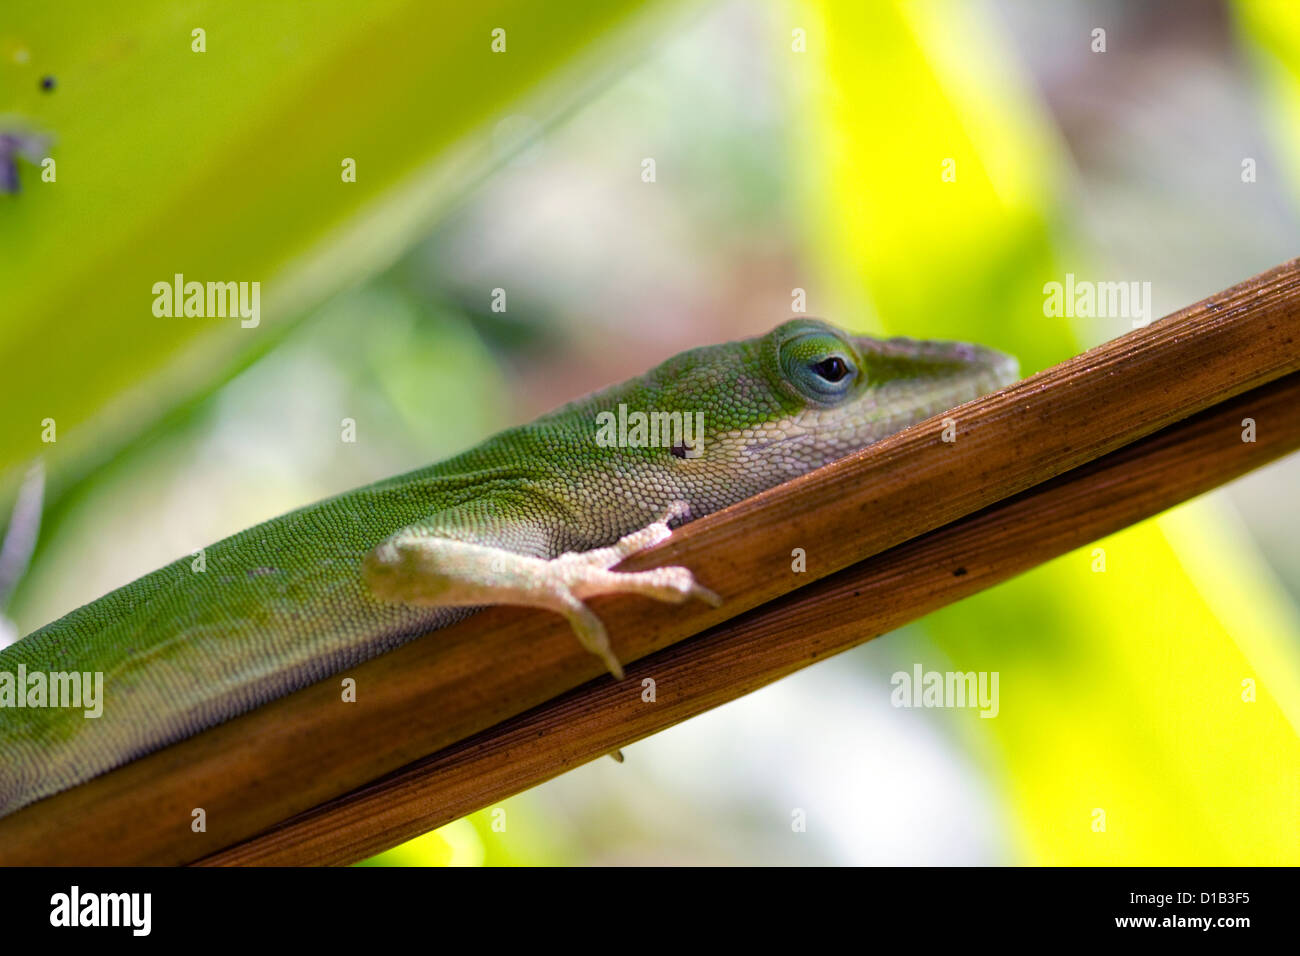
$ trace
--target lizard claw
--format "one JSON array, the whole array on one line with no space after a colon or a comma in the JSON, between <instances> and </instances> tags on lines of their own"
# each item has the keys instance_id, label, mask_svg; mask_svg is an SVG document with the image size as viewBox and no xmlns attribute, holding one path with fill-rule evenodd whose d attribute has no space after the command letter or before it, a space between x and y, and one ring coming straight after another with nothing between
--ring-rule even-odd
<instances>
[{"instance_id":1,"label":"lizard claw","mask_svg":"<svg viewBox=\"0 0 1300 956\"><path fill-rule=\"evenodd\" d=\"M688 501L681 499L673 501L667 506L656 524L662 524L666 525L673 520L685 521L689 519L691 515L691 507Z\"/></svg>"},{"instance_id":2,"label":"lizard claw","mask_svg":"<svg viewBox=\"0 0 1300 956\"><path fill-rule=\"evenodd\" d=\"M723 599L715 592L693 581L690 596L703 601L713 607L720 607L723 603Z\"/></svg>"}]
</instances>

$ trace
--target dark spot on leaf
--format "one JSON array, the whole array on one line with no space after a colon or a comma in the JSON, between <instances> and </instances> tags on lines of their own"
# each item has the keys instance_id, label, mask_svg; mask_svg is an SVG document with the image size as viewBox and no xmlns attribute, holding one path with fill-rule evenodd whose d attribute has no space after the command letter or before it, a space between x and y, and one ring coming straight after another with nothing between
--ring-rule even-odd
<instances>
[{"instance_id":1,"label":"dark spot on leaf","mask_svg":"<svg viewBox=\"0 0 1300 956\"><path fill-rule=\"evenodd\" d=\"M20 188L18 173L17 159L21 158L34 165L40 165L45 150L49 144L48 137L37 133L21 131L22 130L0 130L0 193L18 193Z\"/></svg>"},{"instance_id":2,"label":"dark spot on leaf","mask_svg":"<svg viewBox=\"0 0 1300 956\"><path fill-rule=\"evenodd\" d=\"M56 79L51 75L46 75L40 79L40 89L46 92L49 92L54 90L56 86Z\"/></svg>"},{"instance_id":3,"label":"dark spot on leaf","mask_svg":"<svg viewBox=\"0 0 1300 956\"><path fill-rule=\"evenodd\" d=\"M3 150L3 143L0 143L0 193L19 193L20 186L16 161L13 156Z\"/></svg>"}]
</instances>

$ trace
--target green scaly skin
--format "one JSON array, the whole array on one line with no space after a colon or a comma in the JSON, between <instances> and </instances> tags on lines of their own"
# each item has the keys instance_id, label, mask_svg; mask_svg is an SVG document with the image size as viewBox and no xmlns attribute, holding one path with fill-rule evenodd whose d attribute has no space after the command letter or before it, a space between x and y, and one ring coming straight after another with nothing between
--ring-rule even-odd
<instances>
[{"instance_id":1,"label":"green scaly skin","mask_svg":"<svg viewBox=\"0 0 1300 956\"><path fill-rule=\"evenodd\" d=\"M622 675L600 624L581 601L596 593L640 593L666 600L717 599L680 567L626 575L607 570L620 559L668 536L667 521L700 517L832 461L941 411L1007 384L1018 376L1014 358L970 344L854 338L818 320L798 318L754 339L690 350L636 378L569 403L529 424L500 433L458 457L316 503L236 534L206 549L206 572L196 573L189 556L107 594L0 651L0 673L103 672L103 716L88 719L75 708L13 708L0 699L0 816L458 620L476 606L505 602L547 608L568 616L581 642ZM597 414L622 405L630 411L704 413L704 437L698 458L669 447L603 447L596 442Z\"/></svg>"}]
</instances>

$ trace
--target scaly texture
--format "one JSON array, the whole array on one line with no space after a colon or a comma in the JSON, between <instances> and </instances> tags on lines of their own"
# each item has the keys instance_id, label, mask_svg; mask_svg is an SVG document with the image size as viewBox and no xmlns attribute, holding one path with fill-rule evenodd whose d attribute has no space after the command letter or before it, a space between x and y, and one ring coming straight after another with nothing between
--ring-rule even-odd
<instances>
[{"instance_id":1,"label":"scaly texture","mask_svg":"<svg viewBox=\"0 0 1300 956\"><path fill-rule=\"evenodd\" d=\"M1006 384L1017 375L1013 358L967 344L854 338L813 319L786 322L760 338L687 351L636 379L579 399L527 425L508 430L455 458L308 506L234 535L205 550L206 571L196 572L189 556L122 587L0 650L0 673L102 672L105 698L102 717L88 718L74 708L15 708L0 695L0 816L463 617L472 605L514 602L583 613L582 596L625 589L595 557L565 554L606 547L674 512L700 517L847 454L908 425ZM596 440L601 412L617 413L627 412L703 414L703 439L694 445L606 446ZM674 583L684 600L691 577L684 569L659 569L680 572Z\"/></svg>"}]
</instances>

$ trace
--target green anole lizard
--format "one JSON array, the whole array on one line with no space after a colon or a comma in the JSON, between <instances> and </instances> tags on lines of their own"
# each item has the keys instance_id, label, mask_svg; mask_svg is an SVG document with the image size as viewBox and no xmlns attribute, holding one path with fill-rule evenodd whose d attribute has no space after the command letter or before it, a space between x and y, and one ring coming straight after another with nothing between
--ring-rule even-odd
<instances>
[{"instance_id":1,"label":"green anole lizard","mask_svg":"<svg viewBox=\"0 0 1300 956\"><path fill-rule=\"evenodd\" d=\"M0 650L0 816L460 619L479 606L514 603L564 614L584 647L601 657L614 677L623 674L600 621L583 602L597 594L640 594L665 601L720 600L681 566L625 574L611 570L623 558L667 539L671 523L703 516L823 465L950 407L1009 384L1019 374L1013 357L970 344L854 337L815 319L795 319L760 337L686 351L637 378L586 396L443 462L340 495L244 530L206 549L206 571L196 573L188 556L124 586ZM18 685L18 673L39 674L102 674L102 715L62 706L14 706L31 687ZM614 443L597 441L599 423L622 411L687 415L704 426L692 442L643 442L635 432Z\"/></svg>"}]
</instances>

